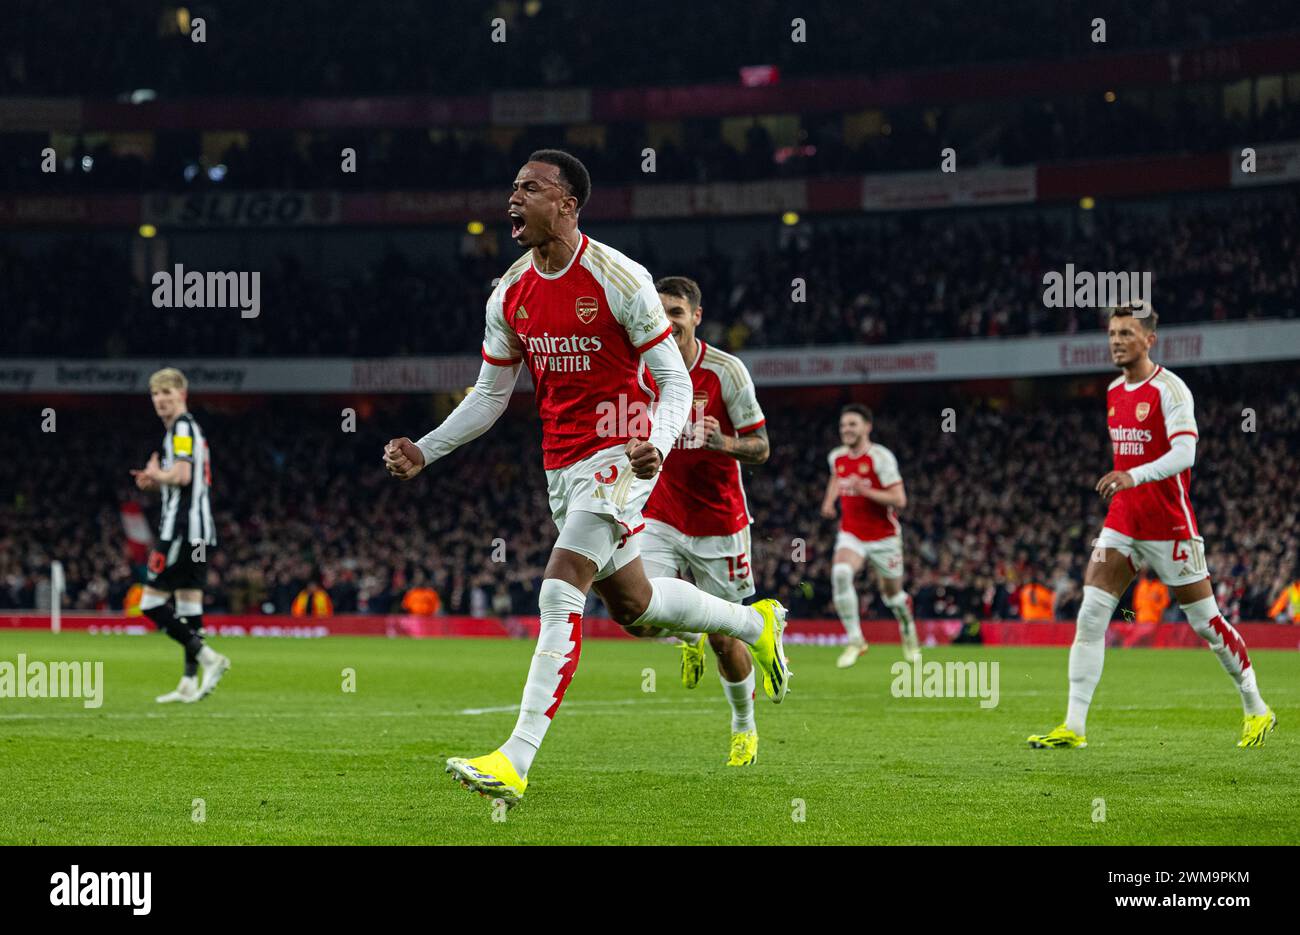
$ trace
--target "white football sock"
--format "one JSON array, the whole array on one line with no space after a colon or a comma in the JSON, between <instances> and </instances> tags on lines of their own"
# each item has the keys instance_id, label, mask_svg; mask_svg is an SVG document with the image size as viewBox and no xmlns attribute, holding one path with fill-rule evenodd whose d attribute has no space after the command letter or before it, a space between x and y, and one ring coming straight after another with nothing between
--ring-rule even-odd
<instances>
[{"instance_id":1,"label":"white football sock","mask_svg":"<svg viewBox=\"0 0 1300 935\"><path fill-rule=\"evenodd\" d=\"M753 698L756 684L754 671L752 668L747 677L739 682L730 682L720 675L720 680L726 697L731 708L731 729L733 733L752 731L756 729L753 714Z\"/></svg>"},{"instance_id":2,"label":"white football sock","mask_svg":"<svg viewBox=\"0 0 1300 935\"><path fill-rule=\"evenodd\" d=\"M1193 629L1204 639L1238 687L1242 699L1244 713L1248 715L1262 715L1268 710L1257 688L1255 674L1243 639L1238 631L1222 617L1214 596L1186 605L1180 605Z\"/></svg>"},{"instance_id":3,"label":"white football sock","mask_svg":"<svg viewBox=\"0 0 1300 935\"><path fill-rule=\"evenodd\" d=\"M581 651L581 632L585 595L577 588L563 580L548 578L543 581L539 593L540 629L537 644L525 685L517 723L509 739L500 748L522 778L526 775L555 714L576 671Z\"/></svg>"},{"instance_id":4,"label":"white football sock","mask_svg":"<svg viewBox=\"0 0 1300 935\"><path fill-rule=\"evenodd\" d=\"M635 621L634 626L661 626L678 633L685 632L724 633L750 645L754 644L762 634L764 623L762 616L751 607L732 603L701 591L689 582L674 578L651 578L652 596L646 611Z\"/></svg>"},{"instance_id":5,"label":"white football sock","mask_svg":"<svg viewBox=\"0 0 1300 935\"><path fill-rule=\"evenodd\" d=\"M700 638L703 634L700 633L679 631L672 634L682 642L695 647L699 642Z\"/></svg>"},{"instance_id":6,"label":"white football sock","mask_svg":"<svg viewBox=\"0 0 1300 935\"><path fill-rule=\"evenodd\" d=\"M905 647L911 650L919 649L910 599L906 591L901 590L891 597L882 597L883 601L893 614L898 622L902 642Z\"/></svg>"},{"instance_id":7,"label":"white football sock","mask_svg":"<svg viewBox=\"0 0 1300 935\"><path fill-rule=\"evenodd\" d=\"M851 566L846 563L835 563L832 568L832 592L833 604L850 642L857 643L862 642L858 596L853 586L854 572Z\"/></svg>"},{"instance_id":8,"label":"white football sock","mask_svg":"<svg viewBox=\"0 0 1300 935\"><path fill-rule=\"evenodd\" d=\"M1106 630L1120 598L1101 588L1085 585L1076 624L1076 635L1069 654L1069 695L1065 726L1080 736L1086 736L1086 719L1091 700L1103 668Z\"/></svg>"}]
</instances>

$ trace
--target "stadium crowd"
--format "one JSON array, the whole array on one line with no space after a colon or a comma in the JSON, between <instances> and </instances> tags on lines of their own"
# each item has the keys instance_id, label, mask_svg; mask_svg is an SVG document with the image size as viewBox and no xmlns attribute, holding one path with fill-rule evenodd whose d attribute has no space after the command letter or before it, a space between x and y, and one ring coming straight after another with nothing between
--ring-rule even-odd
<instances>
[{"instance_id":1,"label":"stadium crowd","mask_svg":"<svg viewBox=\"0 0 1300 935\"><path fill-rule=\"evenodd\" d=\"M433 591L443 612L486 615L535 614L537 589L554 537L540 462L537 422L523 397L492 432L405 485L391 480L379 464L380 447L393 433L418 437L437 420L411 400L366 409L356 433L341 433L337 412L314 401L286 398L235 411L211 410L198 398L193 406L212 446L214 504L221 542L209 561L208 612L287 613L310 585L323 587L335 613L395 613L412 591ZM1105 508L1091 488L1111 462L1097 375L1097 396L1070 399L1060 381L1038 381L1033 403L994 406L951 385L897 388L878 407L873 439L896 452L907 486L909 504L902 514L908 581L920 618L1073 618L1092 539L1101 528ZM0 460L0 607L48 606L50 560L65 563L70 607L85 609L119 608L139 570L126 560L119 505L136 495L126 470L143 464L161 433L143 398L111 411L72 408L60 413L57 433L40 433L31 414L10 409L0 420L27 458ZM1300 575L1300 533L1294 465L1300 453L1300 392L1284 364L1243 368L1201 368L1183 373L1196 397L1200 435L1191 491L1221 607L1234 621L1266 619L1276 597ZM744 470L754 522L752 563L760 594L776 594L799 616L831 616L829 565L836 524L817 515L827 476L826 453L835 445L838 408L786 405L761 392L774 447L769 463ZM941 432L941 410L951 405L958 416L955 432ZM1242 430L1247 408L1255 412L1256 432ZM75 457L60 442L75 437ZM859 588L869 603L876 601L872 588ZM868 612L888 617L874 602Z\"/></svg>"},{"instance_id":2,"label":"stadium crowd","mask_svg":"<svg viewBox=\"0 0 1300 935\"><path fill-rule=\"evenodd\" d=\"M600 185L748 181L832 177L884 171L935 169L942 149L952 146L963 166L1013 166L1085 158L1111 158L1152 153L1209 152L1300 138L1300 101L1260 103L1257 113L1225 112L1216 95L1188 93L1171 109L1149 106L1143 95L1122 93L1108 103L1101 94L1015 103L897 108L882 114L873 133L852 128L853 114L806 114L775 137L760 117L753 119L740 138L726 132L722 118L694 118L683 125L680 139L654 134L646 123L602 124L598 142L587 135L570 136L562 126L524 127L507 143L489 128L316 131L306 135L288 129L256 130L229 142L218 155L206 154L200 132L160 132L147 160L133 137L124 147L107 136L80 137L61 148L59 172L40 171L41 146L23 137L0 137L0 190L40 192L307 190L469 190L498 188L535 149L559 146L579 156ZM358 153L353 171L343 172L339 153L348 146ZM645 150L655 151L654 173L645 172Z\"/></svg>"},{"instance_id":3,"label":"stadium crowd","mask_svg":"<svg viewBox=\"0 0 1300 935\"><path fill-rule=\"evenodd\" d=\"M507 88L643 85L735 80L741 66L776 65L789 75L891 70L987 61L1044 60L1182 43L1197 43L1296 28L1300 12L1287 0L1163 0L1143 5L1114 0L1004 0L996 5L940 0L921 5L869 0L848 4L834 0L728 0L604 6L571 0L508 0L504 2L444 4L434 13L420 0L382 0L367 4L322 0L307 6L236 0L208 0L182 7L163 0L82 0L62 4L17 0L0 23L0 94L110 96L148 87L167 97L218 94L320 96L422 92L471 93ZM1096 17L1106 20L1106 45L1092 41ZM191 41L192 19L205 21L204 43ZM796 16L804 22L806 42L791 41ZM504 41L492 41L497 18L505 29Z\"/></svg>"},{"instance_id":4,"label":"stadium crowd","mask_svg":"<svg viewBox=\"0 0 1300 935\"><path fill-rule=\"evenodd\" d=\"M1155 299L1166 325L1227 319L1294 318L1300 305L1300 242L1295 189L1214 200L1102 207L1090 212L1030 211L973 215L895 215L879 220L821 221L794 229L783 247L756 245L740 257L714 252L670 269L652 250L627 249L656 275L679 274L695 277L705 293L704 339L727 350L849 343L876 345L918 340L1069 333L1099 326L1091 310L1045 308L1042 276L1073 263L1076 270L1152 270ZM325 356L384 357L474 352L482 337L483 307L492 281L508 266L508 257L412 258L394 251L362 277L315 273L295 254L284 252L262 272L262 313L254 321L212 310L155 309L150 300L152 285L133 280L129 259L109 244L88 238L66 238L45 249L0 241L0 330L5 336L5 356L113 357L256 356ZM791 303L791 280L804 279L807 302ZM87 297L93 297L95 316L86 315Z\"/></svg>"}]
</instances>

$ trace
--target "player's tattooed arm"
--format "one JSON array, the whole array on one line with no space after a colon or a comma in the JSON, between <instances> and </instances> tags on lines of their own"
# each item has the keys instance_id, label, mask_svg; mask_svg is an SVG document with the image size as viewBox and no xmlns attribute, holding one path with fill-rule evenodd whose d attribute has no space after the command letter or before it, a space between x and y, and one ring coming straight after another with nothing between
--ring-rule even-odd
<instances>
[{"instance_id":1,"label":"player's tattooed arm","mask_svg":"<svg viewBox=\"0 0 1300 935\"><path fill-rule=\"evenodd\" d=\"M710 450L716 450L730 455L745 464L761 464L767 461L770 455L770 444L766 427L761 427L742 436L730 436L723 433L717 419L712 416L704 416L697 425L697 432L701 437L704 447Z\"/></svg>"},{"instance_id":2,"label":"player's tattooed arm","mask_svg":"<svg viewBox=\"0 0 1300 935\"><path fill-rule=\"evenodd\" d=\"M727 446L724 450L743 464L763 464L770 458L770 444L766 428L762 427L743 436L726 438Z\"/></svg>"}]
</instances>

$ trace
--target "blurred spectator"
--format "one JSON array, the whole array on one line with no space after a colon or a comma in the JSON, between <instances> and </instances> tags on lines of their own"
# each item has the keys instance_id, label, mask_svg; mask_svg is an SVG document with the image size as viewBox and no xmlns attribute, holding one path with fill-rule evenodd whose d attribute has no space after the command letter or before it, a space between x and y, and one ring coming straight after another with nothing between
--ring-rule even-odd
<instances>
[{"instance_id":1,"label":"blurred spectator","mask_svg":"<svg viewBox=\"0 0 1300 935\"><path fill-rule=\"evenodd\" d=\"M413 586L405 595L401 604L402 609L410 614L420 616L432 616L438 614L441 610L442 604L440 596L436 590L426 584L423 572L417 572Z\"/></svg>"},{"instance_id":2,"label":"blurred spectator","mask_svg":"<svg viewBox=\"0 0 1300 935\"><path fill-rule=\"evenodd\" d=\"M1146 624L1160 623L1171 602L1170 594L1166 586L1160 581L1152 576L1147 568L1143 567L1140 572L1132 600L1136 622Z\"/></svg>"},{"instance_id":3,"label":"blurred spectator","mask_svg":"<svg viewBox=\"0 0 1300 935\"><path fill-rule=\"evenodd\" d=\"M1300 573L1298 573L1290 583L1282 589L1273 605L1269 608L1268 617L1278 622L1289 623L1300 623Z\"/></svg>"},{"instance_id":4,"label":"blurred spectator","mask_svg":"<svg viewBox=\"0 0 1300 935\"><path fill-rule=\"evenodd\" d=\"M1042 584L1038 575L1031 572L1027 579L1020 585L1017 596L1020 619L1027 622L1045 622L1053 619L1054 592Z\"/></svg>"},{"instance_id":5,"label":"blurred spectator","mask_svg":"<svg viewBox=\"0 0 1300 935\"><path fill-rule=\"evenodd\" d=\"M492 599L492 610L493 614L499 617L509 616L512 612L511 600L508 592L503 584L498 584Z\"/></svg>"},{"instance_id":6,"label":"blurred spectator","mask_svg":"<svg viewBox=\"0 0 1300 935\"><path fill-rule=\"evenodd\" d=\"M310 616L319 617L328 617L333 615L334 611L333 603L328 593L316 580L312 580L294 599L291 610L291 614L296 617Z\"/></svg>"},{"instance_id":7,"label":"blurred spectator","mask_svg":"<svg viewBox=\"0 0 1300 935\"><path fill-rule=\"evenodd\" d=\"M126 617L137 617L142 616L142 612L140 604L143 593L143 585L138 582L132 584L127 591L122 603L122 608Z\"/></svg>"}]
</instances>

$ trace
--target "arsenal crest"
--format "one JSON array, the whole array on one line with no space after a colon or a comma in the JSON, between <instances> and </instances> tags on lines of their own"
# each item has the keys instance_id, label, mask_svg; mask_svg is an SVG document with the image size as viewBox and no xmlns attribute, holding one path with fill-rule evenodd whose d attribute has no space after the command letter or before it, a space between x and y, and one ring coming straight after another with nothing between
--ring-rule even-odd
<instances>
[{"instance_id":1,"label":"arsenal crest","mask_svg":"<svg viewBox=\"0 0 1300 935\"><path fill-rule=\"evenodd\" d=\"M1138 421L1144 421L1150 413L1150 404L1147 402L1140 402L1135 409L1135 414Z\"/></svg>"},{"instance_id":2,"label":"arsenal crest","mask_svg":"<svg viewBox=\"0 0 1300 935\"><path fill-rule=\"evenodd\" d=\"M588 324L592 322L596 316L598 311L598 303L596 297L581 297L576 300L576 315L583 324Z\"/></svg>"}]
</instances>

